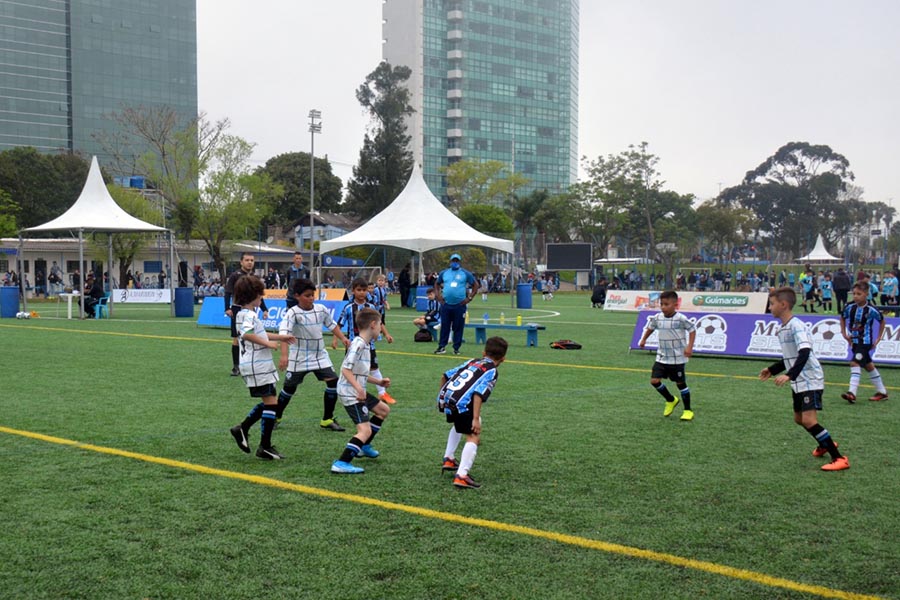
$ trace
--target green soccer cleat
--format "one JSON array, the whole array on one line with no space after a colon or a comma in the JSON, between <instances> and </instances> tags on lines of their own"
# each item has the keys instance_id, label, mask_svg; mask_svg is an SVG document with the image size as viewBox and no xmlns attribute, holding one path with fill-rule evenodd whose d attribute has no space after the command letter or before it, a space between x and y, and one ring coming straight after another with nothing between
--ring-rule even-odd
<instances>
[{"instance_id":1,"label":"green soccer cleat","mask_svg":"<svg viewBox=\"0 0 900 600\"><path fill-rule=\"evenodd\" d=\"M680 418L681 421L692 421L694 417L694 412L691 410L685 410Z\"/></svg>"},{"instance_id":2,"label":"green soccer cleat","mask_svg":"<svg viewBox=\"0 0 900 600\"><path fill-rule=\"evenodd\" d=\"M680 399L676 398L672 401L666 401L663 416L666 417L670 416L674 410L674 408L680 403Z\"/></svg>"}]
</instances>

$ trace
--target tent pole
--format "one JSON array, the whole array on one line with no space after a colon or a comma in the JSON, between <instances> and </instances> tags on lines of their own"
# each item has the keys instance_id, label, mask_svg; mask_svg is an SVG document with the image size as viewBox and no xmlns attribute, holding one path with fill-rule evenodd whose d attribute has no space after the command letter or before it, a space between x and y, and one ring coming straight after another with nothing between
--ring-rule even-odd
<instances>
[{"instance_id":1,"label":"tent pole","mask_svg":"<svg viewBox=\"0 0 900 600\"><path fill-rule=\"evenodd\" d=\"M175 299L174 280L174 276L181 271L175 268L174 262L175 257L173 233L171 229L168 232L170 251L170 264L169 262L170 270L169 281L171 316L175 317Z\"/></svg>"},{"instance_id":2,"label":"tent pole","mask_svg":"<svg viewBox=\"0 0 900 600\"><path fill-rule=\"evenodd\" d=\"M107 309L109 318L112 318L113 314L113 256L112 233L108 233L108 262L107 266L108 284L108 290L109 294L107 302Z\"/></svg>"},{"instance_id":3,"label":"tent pole","mask_svg":"<svg viewBox=\"0 0 900 600\"><path fill-rule=\"evenodd\" d=\"M86 281L86 271L84 263L83 238L83 228L79 228L78 232L79 236L79 256L80 280L78 287L81 289L73 290L79 293L79 306L80 308L79 315L80 320L84 318L84 284Z\"/></svg>"},{"instance_id":4,"label":"tent pole","mask_svg":"<svg viewBox=\"0 0 900 600\"><path fill-rule=\"evenodd\" d=\"M22 291L22 296L23 310L28 313L27 296L27 290L24 285L24 278L22 266L23 266L22 256L23 248L23 241L21 231L19 233L19 242L17 252L17 268L20 288ZM35 289L36 287L36 278L35 280Z\"/></svg>"}]
</instances>

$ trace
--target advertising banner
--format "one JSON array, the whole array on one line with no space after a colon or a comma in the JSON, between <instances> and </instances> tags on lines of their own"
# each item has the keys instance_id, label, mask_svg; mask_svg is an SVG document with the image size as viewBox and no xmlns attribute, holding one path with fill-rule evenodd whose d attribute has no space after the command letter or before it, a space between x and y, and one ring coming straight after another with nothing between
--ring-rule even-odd
<instances>
[{"instance_id":1,"label":"advertising banner","mask_svg":"<svg viewBox=\"0 0 900 600\"><path fill-rule=\"evenodd\" d=\"M167 289L115 289L112 293L113 303L171 303L171 290Z\"/></svg>"},{"instance_id":2,"label":"advertising banner","mask_svg":"<svg viewBox=\"0 0 900 600\"><path fill-rule=\"evenodd\" d=\"M705 312L683 312L697 327L694 349L695 354L766 357L776 359L782 356L777 334L781 322L770 315L716 314ZM838 315L818 316L796 315L809 329L813 344L813 351L820 360L850 362L850 346L841 334L840 319ZM885 318L885 334L872 356L875 363L900 365L900 318ZM637 349L648 319L656 311L644 311L638 317L631 343L630 348ZM657 346L657 334L653 331L644 348L655 350Z\"/></svg>"},{"instance_id":3,"label":"advertising banner","mask_svg":"<svg viewBox=\"0 0 900 600\"><path fill-rule=\"evenodd\" d=\"M695 292L679 291L679 311L698 311L722 313L734 313L757 314L765 312L768 300L768 294L761 292ZM636 312L644 310L659 310L659 291L637 290L608 290L604 310L627 311Z\"/></svg>"},{"instance_id":4,"label":"advertising banner","mask_svg":"<svg viewBox=\"0 0 900 600\"><path fill-rule=\"evenodd\" d=\"M230 319L225 315L224 298L220 297L208 297L203 302L196 325L216 327L230 328ZM286 300L272 299L266 299L266 304L269 310L267 319L262 319L262 312L258 310L257 314L264 324L267 330L277 331L286 310ZM336 321L341 311L348 302L340 301L316 301L315 303L325 306L331 313L332 318Z\"/></svg>"}]
</instances>

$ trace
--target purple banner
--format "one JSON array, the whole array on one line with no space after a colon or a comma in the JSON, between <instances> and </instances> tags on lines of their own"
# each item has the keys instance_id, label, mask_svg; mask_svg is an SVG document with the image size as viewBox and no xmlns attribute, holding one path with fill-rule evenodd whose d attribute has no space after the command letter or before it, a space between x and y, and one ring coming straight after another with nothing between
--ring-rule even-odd
<instances>
[{"instance_id":1,"label":"purple banner","mask_svg":"<svg viewBox=\"0 0 900 600\"><path fill-rule=\"evenodd\" d=\"M683 312L697 327L694 354L767 357L776 358L782 356L777 335L781 323L770 315L755 315L728 313L705 313ZM841 334L840 317L836 315L818 316L796 315L810 330L815 355L821 360L850 362L850 346ZM872 356L876 363L900 365L900 318L885 318L883 325L887 330ZM630 347L636 349L645 329L648 318L656 312L643 310L638 316ZM646 342L645 349L657 349L656 335L654 331Z\"/></svg>"}]
</instances>

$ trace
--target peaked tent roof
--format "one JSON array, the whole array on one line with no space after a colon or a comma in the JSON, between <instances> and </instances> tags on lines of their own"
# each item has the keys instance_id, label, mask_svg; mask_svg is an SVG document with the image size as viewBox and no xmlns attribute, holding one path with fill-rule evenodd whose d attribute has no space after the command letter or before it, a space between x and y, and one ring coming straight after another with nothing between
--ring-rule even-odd
<instances>
[{"instance_id":1,"label":"peaked tent roof","mask_svg":"<svg viewBox=\"0 0 900 600\"><path fill-rule=\"evenodd\" d=\"M810 253L802 257L796 259L797 262L842 262L843 259L832 256L826 249L822 235L819 234L814 248Z\"/></svg>"},{"instance_id":2,"label":"peaked tent roof","mask_svg":"<svg viewBox=\"0 0 900 600\"><path fill-rule=\"evenodd\" d=\"M96 156L92 157L90 169L82 191L75 203L62 215L44 224L23 230L31 232L41 231L82 230L96 232L166 232L166 228L142 221L124 211L110 195L103 181Z\"/></svg>"},{"instance_id":3,"label":"peaked tent roof","mask_svg":"<svg viewBox=\"0 0 900 600\"><path fill-rule=\"evenodd\" d=\"M488 236L479 232L465 223L447 209L431 192L427 186L418 165L414 165L408 182L402 191L392 203L359 228L342 236L321 242L319 250L324 253L347 247L363 245L378 245L398 247L421 253L430 250L452 246L480 246L511 253L515 250L513 241Z\"/></svg>"}]
</instances>

